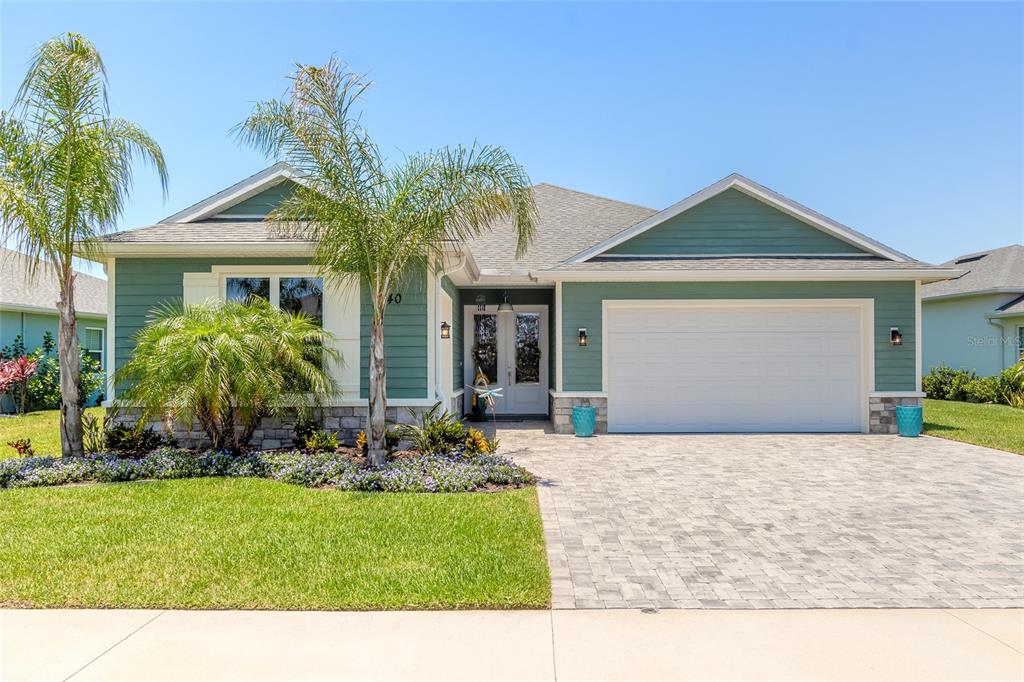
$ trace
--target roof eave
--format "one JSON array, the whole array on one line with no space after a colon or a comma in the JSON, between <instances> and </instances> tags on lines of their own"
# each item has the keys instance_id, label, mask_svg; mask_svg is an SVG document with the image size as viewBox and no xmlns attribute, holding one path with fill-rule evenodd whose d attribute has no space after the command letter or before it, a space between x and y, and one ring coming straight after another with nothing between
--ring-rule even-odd
<instances>
[{"instance_id":1,"label":"roof eave","mask_svg":"<svg viewBox=\"0 0 1024 682\"><path fill-rule=\"evenodd\" d=\"M557 270L541 271L533 273L536 278L547 281L675 281L690 282L713 281L912 281L931 282L958 276L960 271L930 268L916 269L866 270L749 270L623 270L619 271L581 270L577 271Z\"/></svg>"}]
</instances>

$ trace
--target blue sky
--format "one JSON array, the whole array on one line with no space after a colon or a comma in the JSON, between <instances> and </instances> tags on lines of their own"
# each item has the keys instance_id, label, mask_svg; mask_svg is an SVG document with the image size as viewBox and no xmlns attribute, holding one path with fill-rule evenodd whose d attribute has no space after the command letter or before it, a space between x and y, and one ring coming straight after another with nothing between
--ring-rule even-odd
<instances>
[{"instance_id":1,"label":"blue sky","mask_svg":"<svg viewBox=\"0 0 1024 682\"><path fill-rule=\"evenodd\" d=\"M163 202L154 174L140 169L132 202L120 224L126 228L150 224L270 164L257 154L238 145L227 133L259 100L281 95L294 61L321 63L335 53L376 82L365 101L364 122L385 151L394 156L448 144L482 141L507 146L534 179L661 209L734 170L916 257L935 262L963 253L1024 240L1024 5L967 3L470 4L200 3L18 3L0 2L0 100L7 108L35 46L61 31L81 31L98 45L109 69L112 112L142 124L164 148L171 174L170 197Z\"/></svg>"}]
</instances>

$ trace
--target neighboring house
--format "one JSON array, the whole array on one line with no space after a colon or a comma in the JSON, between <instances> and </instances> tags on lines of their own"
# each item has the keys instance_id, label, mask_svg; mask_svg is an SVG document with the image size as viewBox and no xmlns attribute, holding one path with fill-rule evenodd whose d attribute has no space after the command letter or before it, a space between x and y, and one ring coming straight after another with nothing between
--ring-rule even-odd
<instances>
[{"instance_id":1,"label":"neighboring house","mask_svg":"<svg viewBox=\"0 0 1024 682\"><path fill-rule=\"evenodd\" d=\"M993 375L1017 362L1024 354L1024 245L1015 245L964 255L949 261L946 266L963 270L964 274L958 278L927 284L922 288L923 329L924 335L923 358L925 371L943 364L976 372L980 375Z\"/></svg>"},{"instance_id":2,"label":"neighboring house","mask_svg":"<svg viewBox=\"0 0 1024 682\"><path fill-rule=\"evenodd\" d=\"M44 335L49 332L56 344L59 326L56 305L59 298L59 284L51 269L40 265L34 277L30 277L30 259L20 252L0 247L0 347L8 347L20 336L28 352L43 344ZM106 367L107 285L105 280L78 272L76 279L75 299L79 342L99 362L101 367ZM0 411L12 408L8 399L0 404Z\"/></svg>"},{"instance_id":3,"label":"neighboring house","mask_svg":"<svg viewBox=\"0 0 1024 682\"><path fill-rule=\"evenodd\" d=\"M539 219L536 239L525 257L517 261L511 224L498 224L486 235L449 254L437 275L424 274L417 284L395 294L386 317L388 405L421 410L439 400L456 412L468 410L467 387L480 369L501 392L498 415L550 416L557 432L571 431L570 406L584 402L598 406L600 431L892 432L894 405L920 402L919 285L961 273L917 261L741 176L732 174L661 212L546 184L534 187ZM284 309L312 311L335 336L346 363L334 371L344 393L327 415L326 427L350 432L361 427L366 412L369 302L358 281L327 287L308 266L311 244L277 235L262 217L299 179L287 165L277 164L152 226L111 235L104 242L111 315L109 369L122 365L133 351L132 337L145 323L148 312L165 300L243 297L255 289ZM256 436L268 447L288 436L269 425Z\"/></svg>"}]
</instances>

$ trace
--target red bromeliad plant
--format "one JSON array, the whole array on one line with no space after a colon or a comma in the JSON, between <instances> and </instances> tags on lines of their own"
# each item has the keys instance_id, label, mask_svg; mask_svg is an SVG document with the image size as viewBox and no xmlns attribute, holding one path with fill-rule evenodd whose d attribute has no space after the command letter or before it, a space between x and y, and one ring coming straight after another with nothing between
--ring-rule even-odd
<instances>
[{"instance_id":1,"label":"red bromeliad plant","mask_svg":"<svg viewBox=\"0 0 1024 682\"><path fill-rule=\"evenodd\" d=\"M0 362L0 394L11 393L15 403L18 414L24 414L26 409L28 380L36 373L37 362L27 356L22 356L17 358Z\"/></svg>"}]
</instances>

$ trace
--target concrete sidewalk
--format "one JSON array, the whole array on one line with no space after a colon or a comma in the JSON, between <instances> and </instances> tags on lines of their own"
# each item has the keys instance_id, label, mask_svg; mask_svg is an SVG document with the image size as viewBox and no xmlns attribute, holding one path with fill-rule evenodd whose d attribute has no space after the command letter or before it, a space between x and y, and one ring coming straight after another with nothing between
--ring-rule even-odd
<instances>
[{"instance_id":1,"label":"concrete sidewalk","mask_svg":"<svg viewBox=\"0 0 1024 682\"><path fill-rule=\"evenodd\" d=\"M796 610L776 611L670 610L649 614L634 610L408 612L404 613L74 610L0 610L0 680L66 680L477 679L575 680L580 679L1024 679L1024 610Z\"/></svg>"}]
</instances>

